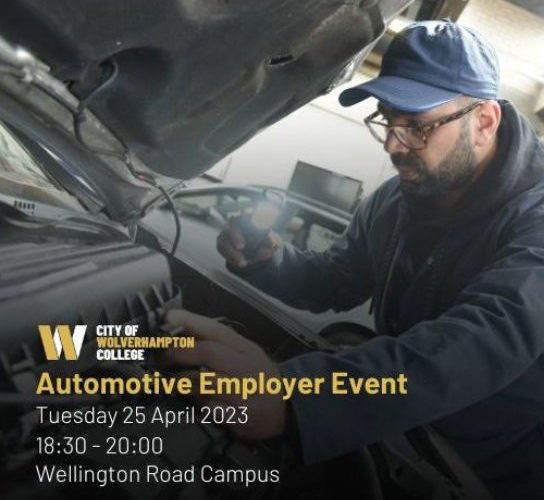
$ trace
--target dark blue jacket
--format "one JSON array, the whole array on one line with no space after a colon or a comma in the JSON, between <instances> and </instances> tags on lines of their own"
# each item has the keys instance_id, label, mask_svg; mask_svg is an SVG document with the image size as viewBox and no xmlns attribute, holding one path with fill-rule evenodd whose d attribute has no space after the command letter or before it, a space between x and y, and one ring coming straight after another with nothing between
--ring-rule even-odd
<instances>
[{"instance_id":1,"label":"dark blue jacket","mask_svg":"<svg viewBox=\"0 0 544 500\"><path fill-rule=\"evenodd\" d=\"M300 396L292 400L304 456L308 462L327 459L430 422L472 466L498 499L544 498L544 151L527 121L507 102L502 102L503 118L499 132L499 149L491 164L454 209L443 215L418 213L402 198L397 177L387 182L361 204L344 236L323 254L300 252L288 246L265 268L247 275L246 279L289 304L314 311L350 309L373 296L378 336L361 346L336 354L317 352L294 358L281 365L286 376L329 376L332 371L347 371L353 376L388 376L404 373L408 378L407 396ZM423 263L413 275L402 271L411 233L416 235L416 246L428 247Z\"/></svg>"}]
</instances>

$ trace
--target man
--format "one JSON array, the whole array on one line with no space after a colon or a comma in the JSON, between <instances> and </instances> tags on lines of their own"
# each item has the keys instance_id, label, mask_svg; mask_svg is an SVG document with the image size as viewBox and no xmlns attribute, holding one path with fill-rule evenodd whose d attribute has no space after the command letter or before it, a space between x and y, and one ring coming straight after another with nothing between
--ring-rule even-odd
<instances>
[{"instance_id":1,"label":"man","mask_svg":"<svg viewBox=\"0 0 544 500\"><path fill-rule=\"evenodd\" d=\"M337 354L317 352L291 359L278 367L256 346L224 326L186 312L171 312L168 322L183 325L204 339L196 350L174 354L176 362L203 365L229 374L280 373L287 376L326 376L336 370L363 377L405 374L408 378L408 394L402 397L298 396L290 402L304 458L309 461L326 459L430 422L472 466L498 499L544 498L544 151L527 121L506 101L497 101L499 79L497 57L488 42L470 30L448 21L414 23L397 36L385 54L380 77L342 93L341 104L352 105L372 95L379 100L378 110L365 120L373 135L382 142L399 174L384 184L360 205L346 233L325 253L300 252L286 244L277 248L277 237L272 235L252 262L243 254L244 237L233 222L219 237L218 250L226 257L229 268L260 288L294 306L316 311L349 309L373 297L378 336L364 344ZM286 431L286 404L274 397L250 400L251 424L236 431L249 438L267 438Z\"/></svg>"}]
</instances>

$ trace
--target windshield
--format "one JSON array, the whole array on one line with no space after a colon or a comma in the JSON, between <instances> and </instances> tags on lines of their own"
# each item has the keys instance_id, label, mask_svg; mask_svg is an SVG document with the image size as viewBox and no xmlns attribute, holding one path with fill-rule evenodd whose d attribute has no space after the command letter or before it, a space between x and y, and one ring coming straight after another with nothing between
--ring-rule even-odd
<instances>
[{"instance_id":1,"label":"windshield","mask_svg":"<svg viewBox=\"0 0 544 500\"><path fill-rule=\"evenodd\" d=\"M230 218L239 216L243 213L254 208L259 196L249 191L245 194L239 189L224 188L214 191L196 192L182 192L176 196L174 203L179 214L185 219L190 218L197 219L218 231L222 230L225 225ZM340 236L347 226L347 220L342 223L332 216L307 204L299 203L295 200L290 200L289 204L281 210L289 210L289 215L285 223L280 230L282 238L302 250L325 251Z\"/></svg>"}]
</instances>

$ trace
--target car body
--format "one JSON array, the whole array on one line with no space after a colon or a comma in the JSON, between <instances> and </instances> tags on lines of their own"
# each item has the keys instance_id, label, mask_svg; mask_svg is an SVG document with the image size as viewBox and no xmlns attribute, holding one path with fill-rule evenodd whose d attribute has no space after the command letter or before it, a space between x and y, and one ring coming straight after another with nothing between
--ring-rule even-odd
<instances>
[{"instance_id":1,"label":"car body","mask_svg":"<svg viewBox=\"0 0 544 500\"><path fill-rule=\"evenodd\" d=\"M166 309L183 306L213 317L228 317L229 323L263 347L278 361L309 350L331 348L319 327L310 327L271 301L241 288L239 280L230 288L212 277L215 268L172 255L164 245L168 229L147 225L163 201L178 192L182 181L200 173L261 129L336 85L365 56L390 20L409 3L405 0L338 2L331 0L241 1L145 0L13 0L3 7L0 25L0 208L0 261L0 365L0 481L5 498L122 498L143 500L161 498L217 498L217 492L199 484L197 491L165 484L147 488L131 483L109 489L96 486L43 485L35 483L33 462L37 457L36 436L45 431L64 438L79 430L62 424L40 429L36 422L36 404L116 407L119 401L70 397L59 400L36 397L36 382L43 370L127 376L153 369L153 364L98 363L87 356L88 341L78 362L46 360L37 330L38 325L85 325L91 330L100 325L136 325L151 334L160 332ZM282 497L337 498L339 484L359 487L358 479L346 481L346 468L352 478L364 477L367 493L379 482L368 451L312 468L292 468L282 452L284 443L249 443L237 441L225 429L198 425L178 427L164 436L168 446L160 458L163 464L211 462L253 468L280 461L286 470L297 470L285 484ZM382 446L379 452L395 458L390 465L429 480L429 499L463 487L443 480L447 472ZM138 465L140 458L128 454L115 459L95 451L84 458L94 467ZM226 498L277 498L276 489L238 489L225 486L220 495ZM153 404L178 411L189 402L168 397ZM146 436L150 429L136 428L131 436ZM88 428L84 434L98 438L102 432ZM388 475L391 467L382 466L380 473ZM181 244L192 236L182 232ZM111 429L113 437L124 429Z\"/></svg>"},{"instance_id":2,"label":"car body","mask_svg":"<svg viewBox=\"0 0 544 500\"><path fill-rule=\"evenodd\" d=\"M313 338L317 334L329 340L334 339L345 342L351 336L353 344L363 341L373 336L374 321L368 311L369 303L347 312L328 311L320 314L293 308L251 286L244 280L226 269L224 258L216 250L216 239L230 218L240 216L242 212L252 209L266 194L272 192L284 198L282 212L288 212L287 219L280 230L283 240L304 251L324 251L343 233L349 222L351 214L290 192L263 186L250 186L227 184L213 184L209 185L182 189L172 197L181 220L182 233L190 236L182 237L175 256L203 274L218 285L241 297L295 335L301 337ZM156 234L165 248L172 245L175 229L171 209L166 203L159 208L150 212L140 221L140 226Z\"/></svg>"}]
</instances>

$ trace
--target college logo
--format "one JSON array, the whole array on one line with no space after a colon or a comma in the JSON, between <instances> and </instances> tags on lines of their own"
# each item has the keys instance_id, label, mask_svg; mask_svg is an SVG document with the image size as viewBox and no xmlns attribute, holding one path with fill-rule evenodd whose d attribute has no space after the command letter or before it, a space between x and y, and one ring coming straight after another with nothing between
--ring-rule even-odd
<instances>
[{"instance_id":1,"label":"college logo","mask_svg":"<svg viewBox=\"0 0 544 500\"><path fill-rule=\"evenodd\" d=\"M80 354L87 327L87 325L75 325L73 335L68 325L57 325L53 333L50 325L39 325L38 327L45 354L48 361L59 361L62 352L66 360L73 361L77 360Z\"/></svg>"}]
</instances>

